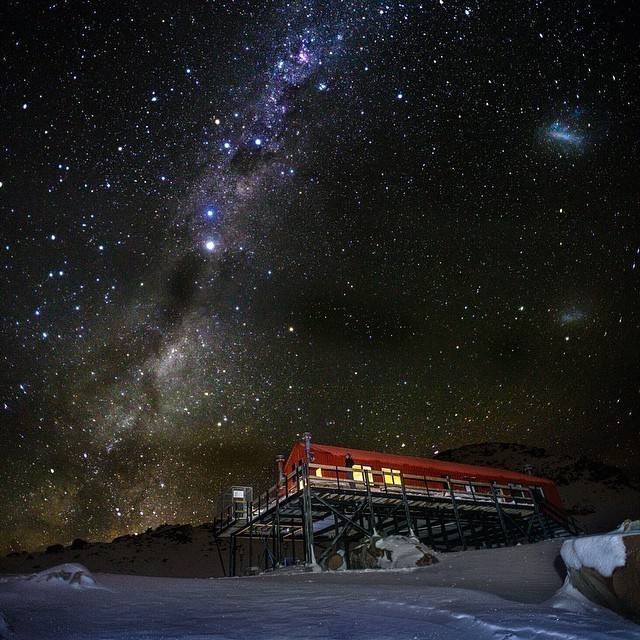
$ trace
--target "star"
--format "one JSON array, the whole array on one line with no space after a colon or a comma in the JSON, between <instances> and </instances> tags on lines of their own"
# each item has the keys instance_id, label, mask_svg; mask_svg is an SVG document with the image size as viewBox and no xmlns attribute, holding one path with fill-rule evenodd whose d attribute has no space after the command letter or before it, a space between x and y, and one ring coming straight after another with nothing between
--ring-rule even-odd
<instances>
[{"instance_id":1,"label":"star","mask_svg":"<svg viewBox=\"0 0 640 640\"><path fill-rule=\"evenodd\" d=\"M0 468L4 470L0 552L85 537L98 540L168 522L207 522L219 494L238 481L266 490L273 459L307 429L328 443L420 455L470 443L505 439L575 452L640 470L637 420L638 250L636 176L633 25L618 5L605 12L585 10L584 3L515 3L507 14L496 3L472 4L347 1L250 3L221 0L194 10L190 3L129 3L118 20L105 3L90 2L87 12L73 12L73 3L10 3L2 60L7 79L0 178L4 239L0 256L3 330Z\"/></svg>"}]
</instances>

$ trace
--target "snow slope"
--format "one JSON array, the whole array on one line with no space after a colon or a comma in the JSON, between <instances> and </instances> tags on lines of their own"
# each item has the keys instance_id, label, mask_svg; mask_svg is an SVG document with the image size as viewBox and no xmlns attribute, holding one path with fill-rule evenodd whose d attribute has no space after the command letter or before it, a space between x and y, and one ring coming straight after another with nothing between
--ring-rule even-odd
<instances>
[{"instance_id":1,"label":"snow slope","mask_svg":"<svg viewBox=\"0 0 640 640\"><path fill-rule=\"evenodd\" d=\"M0 636L9 639L127 640L282 639L341 639L536 640L640 640L640 627L588 602L568 586L562 586L561 568L557 566L559 542L551 541L536 545L448 554L441 563L417 569L323 573L306 573L299 570L242 578L206 579L183 579L100 574L91 575L76 565L73 571L58 567L32 577L4 577L0 582Z\"/></svg>"}]
</instances>

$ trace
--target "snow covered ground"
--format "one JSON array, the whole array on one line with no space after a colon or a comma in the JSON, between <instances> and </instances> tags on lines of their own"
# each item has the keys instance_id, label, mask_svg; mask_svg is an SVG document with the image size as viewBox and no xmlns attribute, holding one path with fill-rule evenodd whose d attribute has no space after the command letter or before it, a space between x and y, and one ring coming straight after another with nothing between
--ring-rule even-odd
<instances>
[{"instance_id":1,"label":"snow covered ground","mask_svg":"<svg viewBox=\"0 0 640 640\"><path fill-rule=\"evenodd\" d=\"M65 565L30 576L6 576L0 579L0 637L11 639L209 640L236 639L341 639L534 640L640 640L640 626L592 604L563 583L564 568L558 558L560 542L550 541L535 545L443 555L439 564L415 569L322 573L295 571L242 578L204 579L182 579L87 573L81 565Z\"/></svg>"}]
</instances>

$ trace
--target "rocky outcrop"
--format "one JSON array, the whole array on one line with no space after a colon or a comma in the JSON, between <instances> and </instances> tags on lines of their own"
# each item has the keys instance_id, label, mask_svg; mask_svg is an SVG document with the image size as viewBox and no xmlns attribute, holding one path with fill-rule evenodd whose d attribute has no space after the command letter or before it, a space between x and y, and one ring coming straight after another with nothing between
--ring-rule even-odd
<instances>
[{"instance_id":1,"label":"rocky outcrop","mask_svg":"<svg viewBox=\"0 0 640 640\"><path fill-rule=\"evenodd\" d=\"M640 521L631 522L627 520L618 531L600 536L590 536L568 541L564 543L561 553L568 570L568 578L571 584L585 596L595 603L609 608L624 616L640 621Z\"/></svg>"},{"instance_id":2,"label":"rocky outcrop","mask_svg":"<svg viewBox=\"0 0 640 640\"><path fill-rule=\"evenodd\" d=\"M405 536L392 535L380 538L376 537L350 550L349 557L351 569L390 569L426 566L437 563L438 559L434 551L415 538Z\"/></svg>"},{"instance_id":3,"label":"rocky outcrop","mask_svg":"<svg viewBox=\"0 0 640 640\"><path fill-rule=\"evenodd\" d=\"M95 581L89 570L81 564L73 563L65 563L32 575L25 578L25 580L42 583L53 583L64 584L77 587L91 587L95 586Z\"/></svg>"}]
</instances>

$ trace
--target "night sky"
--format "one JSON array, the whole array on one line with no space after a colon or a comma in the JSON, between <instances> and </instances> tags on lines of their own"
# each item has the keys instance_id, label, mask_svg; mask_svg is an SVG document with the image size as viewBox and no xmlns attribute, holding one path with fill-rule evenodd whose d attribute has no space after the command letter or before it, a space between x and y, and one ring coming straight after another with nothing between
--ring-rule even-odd
<instances>
[{"instance_id":1,"label":"night sky","mask_svg":"<svg viewBox=\"0 0 640 640\"><path fill-rule=\"evenodd\" d=\"M5 2L0 9L2 113L0 125L1 296L0 549L24 548L76 538L103 539L167 522L210 522L220 493L232 483L266 488L275 479L275 460L307 429L321 442L419 455L474 442L509 441L582 454L634 470L640 466L639 143L639 32L630 1L430 0L425 2L188 0Z\"/></svg>"}]
</instances>

